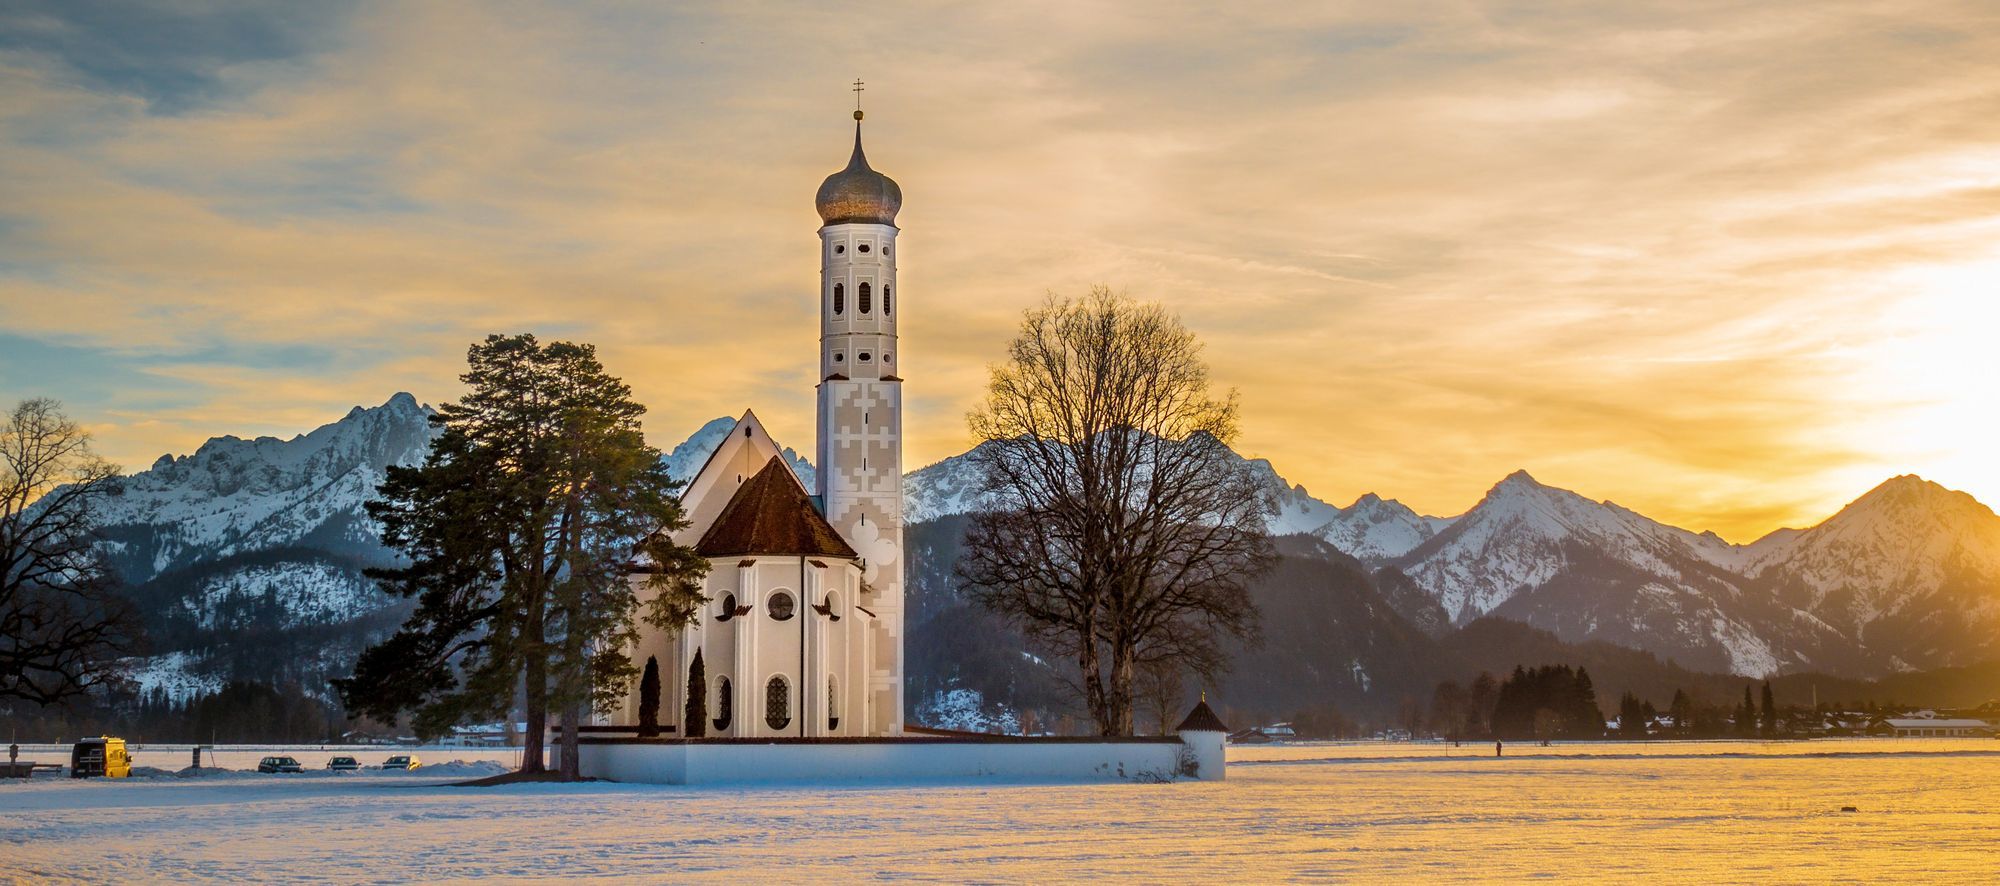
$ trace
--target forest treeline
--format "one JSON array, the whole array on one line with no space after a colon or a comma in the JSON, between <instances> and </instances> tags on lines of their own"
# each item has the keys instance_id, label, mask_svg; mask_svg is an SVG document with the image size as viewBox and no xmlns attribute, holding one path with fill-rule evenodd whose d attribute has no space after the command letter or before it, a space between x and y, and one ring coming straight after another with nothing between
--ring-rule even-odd
<instances>
[{"instance_id":1,"label":"forest treeline","mask_svg":"<svg viewBox=\"0 0 2000 886\"><path fill-rule=\"evenodd\" d=\"M1742 696L1720 703L1704 703L1686 689L1675 689L1666 709L1629 692L1620 693L1614 717L1607 721L1587 669L1561 664L1533 667L1517 666L1504 680L1484 671L1466 685L1450 679L1438 683L1427 704L1406 698L1395 720L1372 722L1349 717L1332 705L1315 705L1300 709L1291 722L1297 736L1304 739L1352 739L1378 737L1386 733L1454 741L1509 740L1692 738L1777 738L1861 732L1869 721L1909 710L1907 705L1868 702L1851 705L1828 703L1781 705L1776 701L1771 682L1745 682Z\"/></svg>"}]
</instances>

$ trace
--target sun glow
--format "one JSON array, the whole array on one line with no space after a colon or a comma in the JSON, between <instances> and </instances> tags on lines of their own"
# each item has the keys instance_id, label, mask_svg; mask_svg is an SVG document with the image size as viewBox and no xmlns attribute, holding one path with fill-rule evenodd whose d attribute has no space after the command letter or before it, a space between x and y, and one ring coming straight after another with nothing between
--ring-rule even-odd
<instances>
[{"instance_id":1,"label":"sun glow","mask_svg":"<svg viewBox=\"0 0 2000 886\"><path fill-rule=\"evenodd\" d=\"M1901 465L1889 470L1911 471L1989 502L2000 501L2000 455L1996 455L1996 441L2000 441L2000 258L1975 263L1908 268L1888 276L1892 286L1907 293L1883 312L1880 334L1865 350L1856 374L1864 400L1900 404L1880 411L1863 430L1862 446Z\"/></svg>"}]
</instances>

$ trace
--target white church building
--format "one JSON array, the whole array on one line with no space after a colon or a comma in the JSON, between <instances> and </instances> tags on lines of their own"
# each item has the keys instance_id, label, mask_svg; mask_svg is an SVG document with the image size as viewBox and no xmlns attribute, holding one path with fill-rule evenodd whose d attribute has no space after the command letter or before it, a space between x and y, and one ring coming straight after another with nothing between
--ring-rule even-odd
<instances>
[{"instance_id":1,"label":"white church building","mask_svg":"<svg viewBox=\"0 0 2000 886\"><path fill-rule=\"evenodd\" d=\"M803 487L754 413L747 412L683 491L682 505L691 522L675 539L709 560L706 610L694 626L673 634L643 627L634 659L656 662L661 674L661 721L691 735L681 720L695 655L701 653L706 682L707 737L895 736L903 730L901 381L898 375L895 221L902 200L899 185L866 163L857 110L854 146L847 167L827 177L817 192L821 265L816 490ZM635 680L620 722L637 723L640 698Z\"/></svg>"},{"instance_id":2,"label":"white church building","mask_svg":"<svg viewBox=\"0 0 2000 886\"><path fill-rule=\"evenodd\" d=\"M804 487L754 413L746 412L681 493L688 524L674 538L707 559L706 604L696 623L674 632L642 626L633 657L660 674L659 736L639 736L640 680L634 680L619 711L581 737L583 774L617 781L661 783L990 777L1080 779L1222 777L1225 727L1204 701L1171 737L1045 738L951 734L904 728L904 593L902 415L896 263L900 187L867 165L857 109L854 147L846 167L826 178L817 192L821 269L818 292L820 331L815 490ZM696 655L701 657L706 712L699 732L682 723ZM635 566L632 579L645 596L643 566Z\"/></svg>"}]
</instances>

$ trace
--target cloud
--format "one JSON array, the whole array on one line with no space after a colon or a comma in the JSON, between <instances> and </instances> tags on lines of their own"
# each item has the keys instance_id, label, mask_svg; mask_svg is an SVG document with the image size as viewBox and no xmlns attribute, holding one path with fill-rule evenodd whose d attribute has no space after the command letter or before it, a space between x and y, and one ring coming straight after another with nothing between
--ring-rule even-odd
<instances>
[{"instance_id":1,"label":"cloud","mask_svg":"<svg viewBox=\"0 0 2000 886\"><path fill-rule=\"evenodd\" d=\"M1330 500L1374 490L1439 514L1459 511L1512 468L1690 526L1741 537L1817 518L1883 476L1939 470L1986 500L2000 499L2000 476L1966 453L1995 431L1973 387L1934 381L1984 351L1934 299L1991 280L2000 136L1999 37L1978 3L1926 2L1888 16L1869 4L1451 4L1231 7L1026 2L996 6L717 6L185 3L123 17L91 4L16 7L0 26L0 250L0 329L67 365L53 373L0 357L0 394L65 396L128 465L215 433L291 433L404 388L432 401L451 398L464 345L492 331L592 340L649 405L656 443L747 405L801 448L811 439L815 264L811 191L846 158L846 81L867 79L869 157L904 185L902 305L912 465L963 449L963 415L1028 303L1102 282L1169 304L1204 338L1219 378L1245 394L1245 447Z\"/></svg>"}]
</instances>

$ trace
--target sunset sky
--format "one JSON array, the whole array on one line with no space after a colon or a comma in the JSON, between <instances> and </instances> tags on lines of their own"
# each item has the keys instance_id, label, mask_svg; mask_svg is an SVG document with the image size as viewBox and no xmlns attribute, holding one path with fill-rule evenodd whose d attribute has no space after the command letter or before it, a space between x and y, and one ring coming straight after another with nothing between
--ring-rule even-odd
<instances>
[{"instance_id":1,"label":"sunset sky","mask_svg":"<svg viewBox=\"0 0 2000 886\"><path fill-rule=\"evenodd\" d=\"M903 186L899 300L911 467L966 449L965 416L1025 305L1100 282L1167 305L1204 339L1218 381L1241 390L1245 421L1239 448L1338 505L1370 490L1433 514L1459 514L1510 470L1736 541L1818 520L1890 475L1913 472L2000 504L2000 5L1989 3L1438 3L1103 5L1073 0L982 4L183 3L142 11L106 1L0 5L0 400L54 395L95 430L100 450L133 471L219 434L292 436L405 389L430 403L455 398L466 345L492 331L589 341L650 407L649 437L669 447L707 419L754 407L784 443L810 449L817 324L814 189L848 157L854 78L866 80L868 157Z\"/></svg>"}]
</instances>

